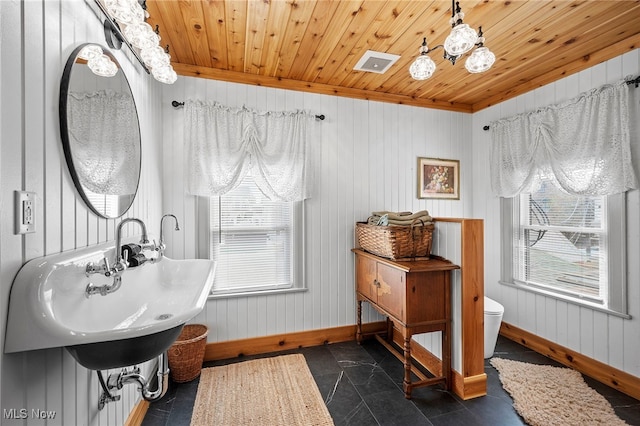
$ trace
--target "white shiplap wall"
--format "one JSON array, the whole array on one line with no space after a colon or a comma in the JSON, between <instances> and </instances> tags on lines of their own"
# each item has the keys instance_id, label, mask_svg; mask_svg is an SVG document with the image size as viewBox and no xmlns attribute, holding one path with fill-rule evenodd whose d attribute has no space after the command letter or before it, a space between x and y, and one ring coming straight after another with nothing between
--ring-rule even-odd
<instances>
[{"instance_id":1,"label":"white shiplap wall","mask_svg":"<svg viewBox=\"0 0 640 426\"><path fill-rule=\"evenodd\" d=\"M494 120L563 101L603 84L615 82L629 75L637 76L640 72L640 49L628 53L475 114L473 118L473 156L474 160L473 177L474 191L477 195L473 201L473 215L485 219L485 293L505 306L504 321L631 374L640 377L640 272L638 257L640 250L640 191L636 190L628 192L627 230L628 302L631 319L625 319L554 299L499 284L500 275L500 220L499 199L491 194L489 171L490 132L483 131L482 127ZM632 126L632 151L636 172L640 174L640 135L638 131L640 90L632 87L630 91L636 114L631 116Z\"/></svg>"},{"instance_id":2,"label":"white shiplap wall","mask_svg":"<svg viewBox=\"0 0 640 426\"><path fill-rule=\"evenodd\" d=\"M86 208L75 190L66 166L59 135L58 102L59 87L63 68L68 56L77 45L89 41L105 45L102 24L89 7L93 0L40 0L18 1L0 1L0 206L0 344L3 348L9 294L13 278L23 263L35 258L114 239L114 230L118 220L99 219ZM57 416L46 425L122 425L140 396L133 385L122 390L122 400L98 411L99 386L96 375L81 367L62 348L14 354L0 353L0 416L4 416L4 410L28 409L27 420L0 419L2 425L46 424L41 420L30 418L32 409L55 411ZM128 216L140 217L156 232L161 214L161 129L154 126L161 122L161 87L123 52L114 52L132 86L139 113L143 148L143 161L140 191ZM14 235L13 190L35 191L37 195L36 232L22 236Z\"/></svg>"},{"instance_id":3,"label":"white shiplap wall","mask_svg":"<svg viewBox=\"0 0 640 426\"><path fill-rule=\"evenodd\" d=\"M185 194L183 162L183 110L170 106L172 100L196 99L217 102L234 107L243 105L260 110L287 110L304 109L327 116L321 125L320 161L316 184L316 195L307 201L307 251L306 276L307 292L285 295L255 296L210 300L202 314L194 320L210 326L208 341L214 342L355 324L355 305L353 254L349 251L354 245L354 226L356 221L365 220L375 210L412 211L427 209L435 216L450 217L471 217L471 150L466 148L470 135L471 115L405 106L191 78L180 78L177 83L163 90L164 154L164 210L178 215L184 224L182 233L169 232L169 256L178 257L196 257L196 198ZM419 156L459 159L461 166L461 199L457 201L417 199L417 160ZM434 252L453 258L456 246L442 236L435 245ZM376 313L367 310L364 321L377 319ZM434 350L439 353L439 346L435 345ZM420 342L430 347L430 342Z\"/></svg>"},{"instance_id":4,"label":"white shiplap wall","mask_svg":"<svg viewBox=\"0 0 640 426\"><path fill-rule=\"evenodd\" d=\"M170 100L198 99L215 100L230 106L244 105L263 110L307 109L328 116L322 125L321 161L317 195L309 203L307 283L309 291L301 294L214 300L209 302L205 310L195 321L207 323L211 327L210 342L353 324L355 320L352 247L354 221L365 219L371 210L429 210L436 216L485 218L485 263L487 293L506 305L505 320L640 377L639 343L640 339L640 274L634 256L640 250L639 193L629 194L629 270L631 320L625 320L498 286L499 256L499 202L490 195L487 175L489 135L480 128L491 120L564 99L608 81L640 72L640 54L636 51L474 115L470 115L181 77L174 86L161 88L122 52L115 53L130 80L139 110L143 143L143 168L139 194L129 215L141 218L155 231L162 213L177 213L184 231L168 233L172 257L196 257L195 199L184 194L181 112L170 107ZM57 107L59 82L66 57L78 43L90 41L104 43L101 25L82 0L0 0L0 286L0 340L3 345L9 291L14 276L26 260L112 239L117 220L99 220L82 204L66 170L59 137ZM98 382L62 349L0 355L1 409L39 408L58 412L56 418L46 424L122 425L139 395L130 387L125 388L122 402L110 404L101 412L97 412ZM416 158L422 156L461 159L461 201L425 201L416 198ZM13 191L21 189L38 192L37 233L24 236L13 235ZM434 251L456 261L455 229L438 234ZM0 424L43 424L42 422L1 420ZM368 310L365 320L378 318Z\"/></svg>"}]
</instances>

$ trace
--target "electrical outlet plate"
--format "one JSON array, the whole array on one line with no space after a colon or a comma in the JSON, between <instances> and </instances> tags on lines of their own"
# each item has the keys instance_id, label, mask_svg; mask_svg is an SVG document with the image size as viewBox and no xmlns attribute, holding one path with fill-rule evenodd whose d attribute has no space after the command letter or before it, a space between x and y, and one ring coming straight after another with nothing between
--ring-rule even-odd
<instances>
[{"instance_id":1,"label":"electrical outlet plate","mask_svg":"<svg viewBox=\"0 0 640 426\"><path fill-rule=\"evenodd\" d=\"M36 192L19 191L15 191L15 233L18 234L33 233L36 229L36 223L35 219L36 215Z\"/></svg>"}]
</instances>

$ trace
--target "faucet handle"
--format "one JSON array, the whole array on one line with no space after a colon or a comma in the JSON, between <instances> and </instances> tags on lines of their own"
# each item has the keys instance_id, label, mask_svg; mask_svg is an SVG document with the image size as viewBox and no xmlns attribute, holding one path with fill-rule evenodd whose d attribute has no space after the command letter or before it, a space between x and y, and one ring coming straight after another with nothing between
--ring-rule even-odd
<instances>
[{"instance_id":1,"label":"faucet handle","mask_svg":"<svg viewBox=\"0 0 640 426\"><path fill-rule=\"evenodd\" d=\"M147 240L147 242L143 244L141 244L141 252L147 250L153 251L157 251L158 246L156 243L155 239L151 242Z\"/></svg>"},{"instance_id":2,"label":"faucet handle","mask_svg":"<svg viewBox=\"0 0 640 426\"><path fill-rule=\"evenodd\" d=\"M103 260L102 268L104 269L104 273L107 277L111 276L114 271L112 269L107 258L105 257Z\"/></svg>"},{"instance_id":3,"label":"faucet handle","mask_svg":"<svg viewBox=\"0 0 640 426\"><path fill-rule=\"evenodd\" d=\"M111 275L111 272L108 259L104 257L100 263L88 262L86 265L85 272L87 276L98 273L103 273L107 276Z\"/></svg>"},{"instance_id":4,"label":"faucet handle","mask_svg":"<svg viewBox=\"0 0 640 426\"><path fill-rule=\"evenodd\" d=\"M117 263L115 264L111 270L111 273L118 275L119 275L119 272L121 272L127 269L128 265L128 263L123 259L122 259Z\"/></svg>"}]
</instances>

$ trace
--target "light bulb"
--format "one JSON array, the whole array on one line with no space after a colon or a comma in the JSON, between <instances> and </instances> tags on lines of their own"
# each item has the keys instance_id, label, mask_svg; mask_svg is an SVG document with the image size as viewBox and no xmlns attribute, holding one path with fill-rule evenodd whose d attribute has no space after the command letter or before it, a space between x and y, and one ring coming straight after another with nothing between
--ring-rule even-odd
<instances>
[{"instance_id":1,"label":"light bulb","mask_svg":"<svg viewBox=\"0 0 640 426\"><path fill-rule=\"evenodd\" d=\"M158 81L162 83L169 84L173 84L177 79L177 74L169 64L165 66L158 67L152 69L151 72L154 78Z\"/></svg>"},{"instance_id":2,"label":"light bulb","mask_svg":"<svg viewBox=\"0 0 640 426\"><path fill-rule=\"evenodd\" d=\"M116 21L126 25L144 21L145 16L144 11L137 0L105 0L104 3L107 9Z\"/></svg>"},{"instance_id":3,"label":"light bulb","mask_svg":"<svg viewBox=\"0 0 640 426\"><path fill-rule=\"evenodd\" d=\"M449 55L454 56L459 56L471 50L477 42L478 38L477 32L466 24L462 23L455 26L445 41L444 48Z\"/></svg>"},{"instance_id":4,"label":"light bulb","mask_svg":"<svg viewBox=\"0 0 640 426\"><path fill-rule=\"evenodd\" d=\"M426 80L432 76L436 68L434 61L426 54L422 54L417 57L410 67L409 71L413 79L418 80Z\"/></svg>"},{"instance_id":5,"label":"light bulb","mask_svg":"<svg viewBox=\"0 0 640 426\"><path fill-rule=\"evenodd\" d=\"M105 77L112 77L116 75L118 70L117 65L113 62L109 56L103 54L103 55L93 58L88 61L88 66L94 74Z\"/></svg>"},{"instance_id":6,"label":"light bulb","mask_svg":"<svg viewBox=\"0 0 640 426\"><path fill-rule=\"evenodd\" d=\"M127 26L122 30L125 36L133 46L141 50L150 48L154 46L157 46L160 40L160 36L154 32L150 25L145 22L138 22Z\"/></svg>"},{"instance_id":7,"label":"light bulb","mask_svg":"<svg viewBox=\"0 0 640 426\"><path fill-rule=\"evenodd\" d=\"M158 45L147 49L141 50L140 55L145 64L151 68L157 68L171 64L170 63L170 56Z\"/></svg>"},{"instance_id":8,"label":"light bulb","mask_svg":"<svg viewBox=\"0 0 640 426\"><path fill-rule=\"evenodd\" d=\"M91 44L82 48L78 55L79 59L83 59L88 61L92 59L103 55L103 51L101 47L97 45Z\"/></svg>"},{"instance_id":9,"label":"light bulb","mask_svg":"<svg viewBox=\"0 0 640 426\"><path fill-rule=\"evenodd\" d=\"M476 49L472 54L465 62L465 68L471 73L480 73L486 71L491 68L496 59L494 54L487 48L483 46Z\"/></svg>"}]
</instances>

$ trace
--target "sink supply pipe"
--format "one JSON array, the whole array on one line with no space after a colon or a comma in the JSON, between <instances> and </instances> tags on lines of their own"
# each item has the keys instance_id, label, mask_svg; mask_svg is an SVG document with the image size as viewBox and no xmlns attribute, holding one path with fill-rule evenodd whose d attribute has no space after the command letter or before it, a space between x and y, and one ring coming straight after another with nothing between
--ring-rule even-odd
<instances>
[{"instance_id":1,"label":"sink supply pipe","mask_svg":"<svg viewBox=\"0 0 640 426\"><path fill-rule=\"evenodd\" d=\"M168 357L166 351L157 356L158 363L156 377L157 381L156 386L156 390L151 391L151 379L147 380L144 376L140 374L140 370L137 366L130 370L122 369L120 373L113 373L109 375L105 384L101 371L97 371L100 383L104 391L100 397L98 409L102 410L106 404L113 401L118 401L121 395L113 395L110 390L115 389L121 390L124 385L134 383L138 383L138 389L146 401L153 402L157 401L163 397L168 389L169 377Z\"/></svg>"}]
</instances>

